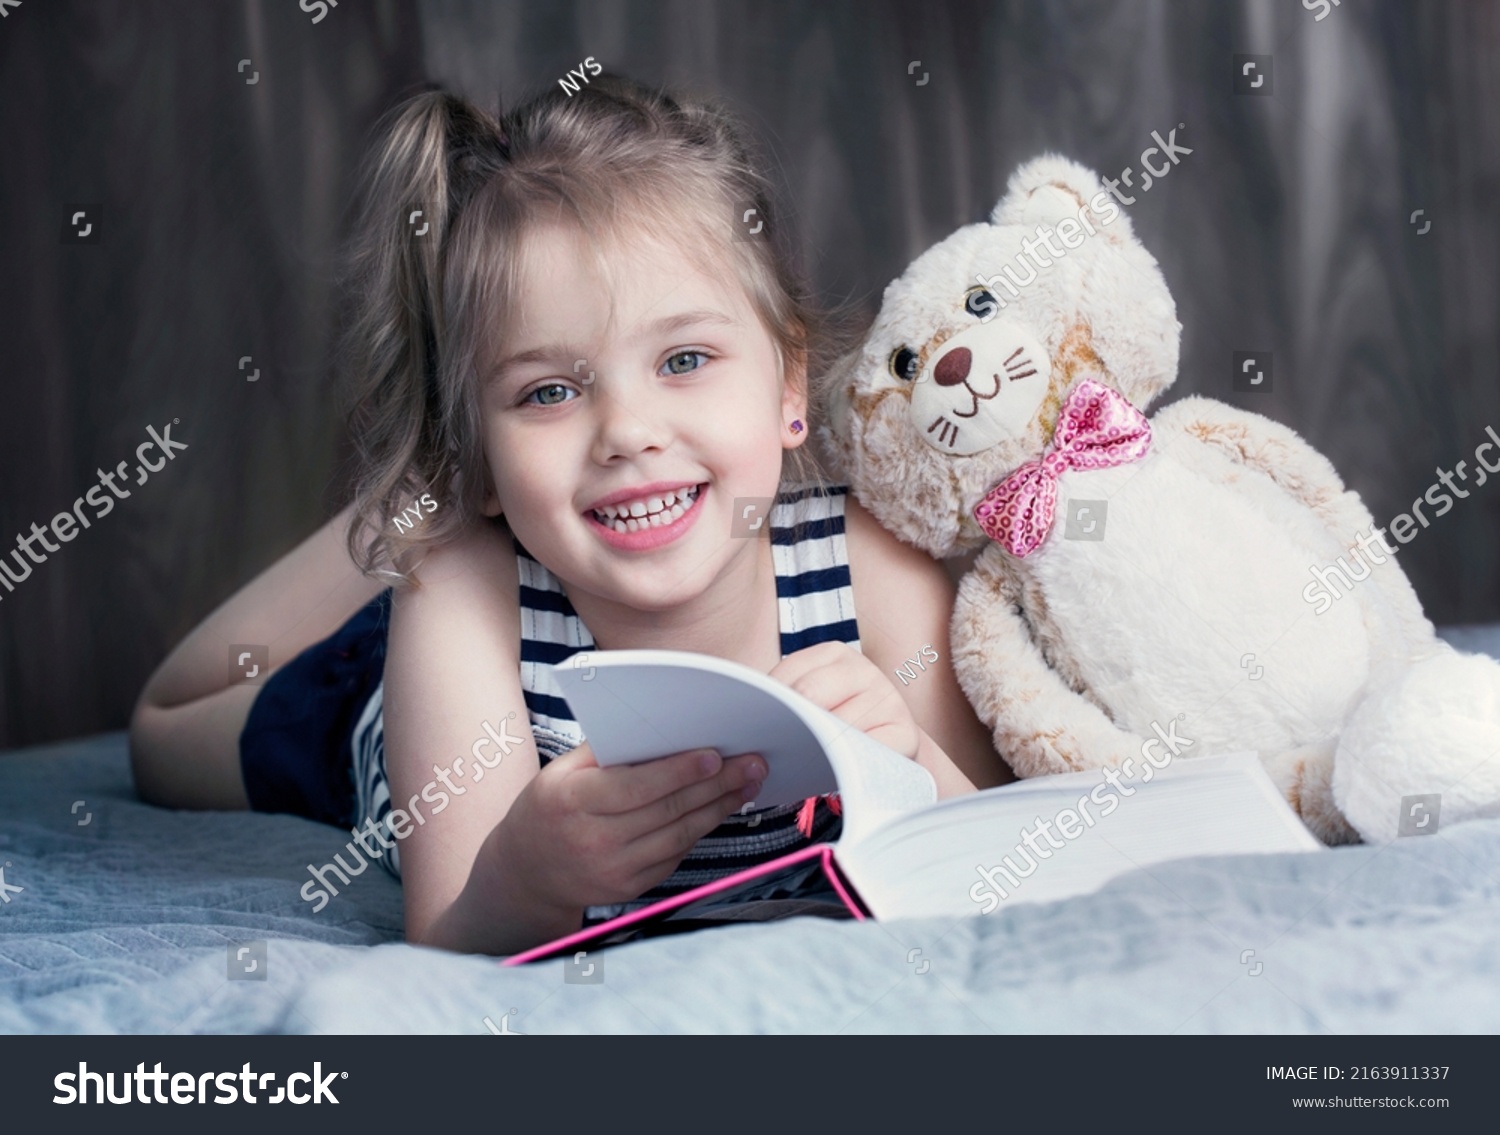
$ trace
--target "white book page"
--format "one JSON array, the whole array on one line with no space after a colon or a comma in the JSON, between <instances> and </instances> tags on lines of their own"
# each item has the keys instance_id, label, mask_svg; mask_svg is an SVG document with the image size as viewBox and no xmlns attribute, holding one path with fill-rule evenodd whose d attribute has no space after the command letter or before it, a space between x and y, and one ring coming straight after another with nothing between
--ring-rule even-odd
<instances>
[{"instance_id":1,"label":"white book page","mask_svg":"<svg viewBox=\"0 0 1500 1135\"><path fill-rule=\"evenodd\" d=\"M813 706L815 730L824 744L840 785L844 821L838 847L842 849L863 839L900 816L929 807L938 801L935 781L927 770L820 707Z\"/></svg>"},{"instance_id":2,"label":"white book page","mask_svg":"<svg viewBox=\"0 0 1500 1135\"><path fill-rule=\"evenodd\" d=\"M878 918L952 916L986 913L1012 903L1049 901L1091 893L1119 874L1184 857L1317 850L1321 848L1280 796L1253 753L1183 759L1145 779L1140 773L1113 789L1098 771L1042 777L953 799L884 825L881 830L837 851L838 863ZM1050 842L1037 831L1038 819L1053 824ZM1055 823L1065 808L1073 813L1064 832ZM990 868L998 890L986 881L979 868ZM1034 832L1034 851L1022 837L1025 831Z\"/></svg>"},{"instance_id":3,"label":"white book page","mask_svg":"<svg viewBox=\"0 0 1500 1135\"><path fill-rule=\"evenodd\" d=\"M764 809L835 791L841 792L846 827L871 827L901 811L931 803L937 794L926 770L842 722L780 682L743 665L703 654L658 650L618 650L577 654L551 671L601 766L642 762L694 748L715 747L726 757L750 751L765 756L769 772L755 805ZM868 822L854 819L868 812L875 820Z\"/></svg>"}]
</instances>

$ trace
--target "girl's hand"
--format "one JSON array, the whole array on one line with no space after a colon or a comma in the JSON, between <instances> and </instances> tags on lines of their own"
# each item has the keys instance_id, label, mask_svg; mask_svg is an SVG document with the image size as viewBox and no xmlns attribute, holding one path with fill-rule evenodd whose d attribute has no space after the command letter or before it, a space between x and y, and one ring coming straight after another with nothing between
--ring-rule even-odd
<instances>
[{"instance_id":1,"label":"girl's hand","mask_svg":"<svg viewBox=\"0 0 1500 1135\"><path fill-rule=\"evenodd\" d=\"M786 656L768 674L824 709L897 752L916 761L923 735L903 697L890 679L873 662L844 642L824 642Z\"/></svg>"},{"instance_id":2,"label":"girl's hand","mask_svg":"<svg viewBox=\"0 0 1500 1135\"><path fill-rule=\"evenodd\" d=\"M670 876L693 845L755 797L768 771L764 757L744 753L725 761L714 749L693 750L636 765L599 767L587 742L544 766L527 784L497 828L507 872L535 907L571 913L588 906L631 901Z\"/></svg>"}]
</instances>

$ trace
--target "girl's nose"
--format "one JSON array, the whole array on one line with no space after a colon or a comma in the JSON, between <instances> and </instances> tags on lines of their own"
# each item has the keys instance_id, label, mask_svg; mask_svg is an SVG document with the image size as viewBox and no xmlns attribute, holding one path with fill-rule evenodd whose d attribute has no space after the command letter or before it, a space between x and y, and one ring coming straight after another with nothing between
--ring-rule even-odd
<instances>
[{"instance_id":1,"label":"girl's nose","mask_svg":"<svg viewBox=\"0 0 1500 1135\"><path fill-rule=\"evenodd\" d=\"M593 399L596 426L594 459L603 462L617 455L630 456L649 448L660 448L665 444L667 431L660 416L655 413L649 395L643 393L644 387L625 388L601 381L593 384L590 395Z\"/></svg>"}]
</instances>

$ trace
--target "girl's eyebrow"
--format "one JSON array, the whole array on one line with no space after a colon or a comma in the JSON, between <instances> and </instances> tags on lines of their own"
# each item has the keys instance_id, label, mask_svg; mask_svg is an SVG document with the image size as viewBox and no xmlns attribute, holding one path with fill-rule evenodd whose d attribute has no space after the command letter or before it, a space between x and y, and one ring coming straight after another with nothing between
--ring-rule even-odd
<instances>
[{"instance_id":1,"label":"girl's eyebrow","mask_svg":"<svg viewBox=\"0 0 1500 1135\"><path fill-rule=\"evenodd\" d=\"M485 380L485 385L496 385L502 381L507 372L527 364L559 359L577 359L586 357L586 352L565 344L554 344L512 353L493 366ZM640 338L675 333L689 327L704 325L739 327L741 322L719 311L711 309L699 309L665 317L643 327L636 335Z\"/></svg>"}]
</instances>

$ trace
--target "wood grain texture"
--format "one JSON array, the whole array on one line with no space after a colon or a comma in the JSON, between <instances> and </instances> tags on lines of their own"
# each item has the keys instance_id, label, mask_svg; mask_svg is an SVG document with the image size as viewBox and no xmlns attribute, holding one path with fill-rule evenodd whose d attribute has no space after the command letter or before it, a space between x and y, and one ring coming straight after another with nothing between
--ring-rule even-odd
<instances>
[{"instance_id":1,"label":"wood grain texture","mask_svg":"<svg viewBox=\"0 0 1500 1135\"><path fill-rule=\"evenodd\" d=\"M181 636L222 600L322 522L336 496L341 413L330 381L334 257L365 131L402 89L420 81L420 30L410 4L347 4L316 27L295 4L123 1L23 5L0 25L0 363L4 468L0 540L65 511L108 470L165 425L190 447L57 552L0 601L0 745L11 746L123 726L145 678ZM66 203L103 203L100 244L60 244Z\"/></svg>"},{"instance_id":2,"label":"wood grain texture","mask_svg":"<svg viewBox=\"0 0 1500 1135\"><path fill-rule=\"evenodd\" d=\"M1327 454L1384 523L1500 426L1500 6L1493 2L1412 3L1347 0L1320 22L1298 0L998 2L525 3L460 0L342 4L317 26L293 3L94 2L22 6L0 26L0 456L0 535L46 523L164 422L193 447L0 600L0 746L121 727L146 676L183 632L328 516L340 491L341 407L327 377L335 311L330 274L368 124L423 77L441 81L488 107L507 107L591 55L608 69L726 97L765 137L818 290L874 314L884 285L932 242L988 213L1017 164L1046 149L1067 154L1114 178L1170 128L1192 152L1129 208L1138 233L1162 264L1184 324L1181 374L1170 396L1203 393L1287 422ZM1400 556L1431 616L1440 623L1500 619L1500 485L1492 481L1422 531ZM104 202L105 240L97 246L59 243L65 203ZM1274 353L1271 393L1233 393L1231 355L1239 349ZM1273 95L1235 95L1233 55L1273 55ZM247 88L235 64L249 56L262 79ZM235 368L247 353L263 373L252 385ZM1432 225L1424 235L1407 218L1418 208Z\"/></svg>"}]
</instances>

